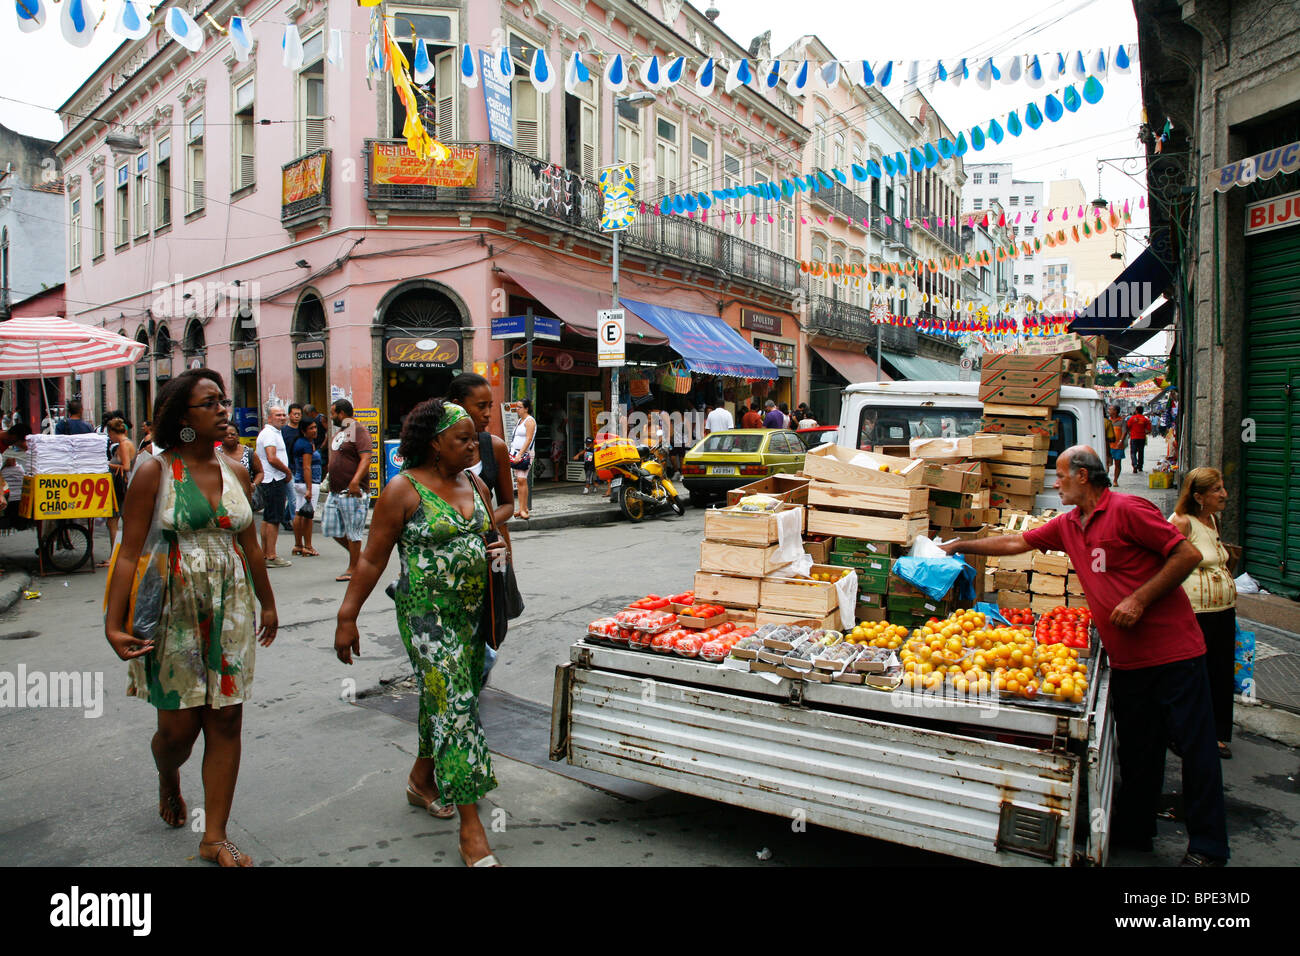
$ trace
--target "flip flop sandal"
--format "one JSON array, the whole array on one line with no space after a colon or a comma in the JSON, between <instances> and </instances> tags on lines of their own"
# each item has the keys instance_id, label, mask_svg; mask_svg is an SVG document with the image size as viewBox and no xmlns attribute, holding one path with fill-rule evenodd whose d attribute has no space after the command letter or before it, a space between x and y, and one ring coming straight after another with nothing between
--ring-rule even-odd
<instances>
[{"instance_id":1,"label":"flip flop sandal","mask_svg":"<svg viewBox=\"0 0 1300 956\"><path fill-rule=\"evenodd\" d=\"M319 552L313 548L303 548L299 553L304 556L320 556Z\"/></svg>"},{"instance_id":2,"label":"flip flop sandal","mask_svg":"<svg viewBox=\"0 0 1300 956\"><path fill-rule=\"evenodd\" d=\"M473 862L460 850L458 845L458 851L466 867L474 868L487 867L501 867L504 865L491 853Z\"/></svg>"},{"instance_id":3,"label":"flip flop sandal","mask_svg":"<svg viewBox=\"0 0 1300 956\"><path fill-rule=\"evenodd\" d=\"M406 791L406 796L409 804L419 807L425 810L432 816L439 819L452 819L457 813L454 805L441 803L433 799L426 798L417 792L408 784Z\"/></svg>"},{"instance_id":4,"label":"flip flop sandal","mask_svg":"<svg viewBox=\"0 0 1300 956\"><path fill-rule=\"evenodd\" d=\"M337 582L346 582L351 580L351 574L345 573L336 577L335 580Z\"/></svg>"},{"instance_id":5,"label":"flip flop sandal","mask_svg":"<svg viewBox=\"0 0 1300 956\"><path fill-rule=\"evenodd\" d=\"M242 853L231 841L200 841L200 858L206 861L220 865L220 854L223 849L231 855L234 868L252 867L252 859L245 857ZM211 857L203 856L202 850L203 846L217 847L217 854Z\"/></svg>"}]
</instances>

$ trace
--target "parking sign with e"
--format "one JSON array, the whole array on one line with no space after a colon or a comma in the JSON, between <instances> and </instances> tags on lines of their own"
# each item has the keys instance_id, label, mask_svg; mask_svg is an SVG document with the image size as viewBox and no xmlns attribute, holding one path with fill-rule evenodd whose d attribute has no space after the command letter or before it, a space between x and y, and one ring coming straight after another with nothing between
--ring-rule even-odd
<instances>
[{"instance_id":1,"label":"parking sign with e","mask_svg":"<svg viewBox=\"0 0 1300 956\"><path fill-rule=\"evenodd\" d=\"M622 366L625 362L625 315L624 310L610 310L598 311L597 333L598 349L598 367L613 367Z\"/></svg>"}]
</instances>

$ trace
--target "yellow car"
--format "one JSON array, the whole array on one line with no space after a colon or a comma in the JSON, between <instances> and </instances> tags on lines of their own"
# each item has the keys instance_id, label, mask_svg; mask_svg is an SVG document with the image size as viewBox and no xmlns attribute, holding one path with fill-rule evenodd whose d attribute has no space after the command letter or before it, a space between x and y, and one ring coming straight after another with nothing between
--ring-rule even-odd
<instances>
[{"instance_id":1,"label":"yellow car","mask_svg":"<svg viewBox=\"0 0 1300 956\"><path fill-rule=\"evenodd\" d=\"M682 467L682 479L690 494L692 505L703 506L711 496L724 496L726 491L774 474L799 472L803 466L807 450L795 431L786 429L729 429L710 433L685 454Z\"/></svg>"}]
</instances>

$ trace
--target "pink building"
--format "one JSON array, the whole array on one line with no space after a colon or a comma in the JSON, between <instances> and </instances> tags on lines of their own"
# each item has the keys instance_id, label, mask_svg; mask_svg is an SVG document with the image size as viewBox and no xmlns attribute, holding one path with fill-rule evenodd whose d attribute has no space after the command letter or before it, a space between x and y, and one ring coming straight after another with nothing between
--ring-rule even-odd
<instances>
[{"instance_id":1,"label":"pink building","mask_svg":"<svg viewBox=\"0 0 1300 956\"><path fill-rule=\"evenodd\" d=\"M414 161L400 140L405 114L389 82L367 84L365 68L371 11L352 3L276 0L242 8L257 43L245 63L211 29L200 52L190 54L160 30L119 48L62 108L66 132L58 147L74 208L67 288L72 317L150 343L146 362L106 376L103 399L144 420L160 381L199 362L225 374L237 407L257 415L270 393L327 408L333 394L349 394L356 407L376 409L383 437L396 437L403 414L463 370L480 371L504 400L524 373L511 341L491 339L491 320L533 311L564 321L560 340L536 345L537 409L546 437L560 414L588 419L595 403L609 408L609 375L596 368L595 310L611 306L611 241L600 229L599 169L618 158L638 168L641 200L794 176L807 132L791 96L743 87L701 98L690 81L702 56L739 57L748 53L690 5L662 4L671 17L629 3L544 0L383 5L409 58L412 31L425 40L432 65L425 125L453 149L453 161L435 169ZM635 404L648 393L661 408L761 394L797 397L794 362L800 339L792 308L799 277L794 232L769 223L751 199L719 203L710 218L643 214L622 237L622 299L700 315L738 336L756 360L729 376L694 373L690 396L660 390L657 376L679 355L679 342L628 307L629 365L621 374ZM608 89L593 52L689 57L689 77L639 109L625 99L642 88L634 81L619 95ZM462 43L482 51L505 45L516 68L504 129L489 129L484 77L474 89L460 83L456 68ZM543 47L559 74L572 51L584 52L592 80L568 95L561 81L546 95L533 89L527 69L535 47ZM295 23L304 46L303 66L291 71L281 61L284 24ZM224 25L237 5L216 0L207 11ZM341 31L342 69L329 61L331 31ZM570 458L591 420L567 433Z\"/></svg>"}]
</instances>

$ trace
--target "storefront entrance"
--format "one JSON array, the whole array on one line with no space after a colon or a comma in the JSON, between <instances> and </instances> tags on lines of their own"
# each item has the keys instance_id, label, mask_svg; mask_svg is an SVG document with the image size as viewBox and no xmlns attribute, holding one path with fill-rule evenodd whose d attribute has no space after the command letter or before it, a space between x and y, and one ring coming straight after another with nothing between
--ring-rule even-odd
<instances>
[{"instance_id":1,"label":"storefront entrance","mask_svg":"<svg viewBox=\"0 0 1300 956\"><path fill-rule=\"evenodd\" d=\"M457 305L450 297L431 284L420 281L394 291L380 312L383 329L383 395L381 432L384 439L399 439L404 418L414 407L427 399L444 395L452 378L462 370L462 327L466 321Z\"/></svg>"},{"instance_id":2,"label":"storefront entrance","mask_svg":"<svg viewBox=\"0 0 1300 956\"><path fill-rule=\"evenodd\" d=\"M300 403L314 405L318 411L326 412L329 404L327 373L328 363L328 331L323 303L318 295L310 291L304 293L297 306L293 324L293 337L295 379L294 400Z\"/></svg>"},{"instance_id":3,"label":"storefront entrance","mask_svg":"<svg viewBox=\"0 0 1300 956\"><path fill-rule=\"evenodd\" d=\"M232 332L232 369L231 398L234 403L231 414L232 419L238 427L241 437L256 438L263 416L258 385L258 363L259 359L254 322L250 319L236 318Z\"/></svg>"}]
</instances>

